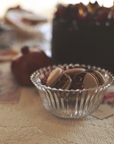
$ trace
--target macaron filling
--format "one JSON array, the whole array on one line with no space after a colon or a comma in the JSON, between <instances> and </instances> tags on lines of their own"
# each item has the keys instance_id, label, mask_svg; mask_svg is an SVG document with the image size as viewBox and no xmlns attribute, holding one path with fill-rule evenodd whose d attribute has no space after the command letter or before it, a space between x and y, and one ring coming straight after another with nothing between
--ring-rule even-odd
<instances>
[{"instance_id":1,"label":"macaron filling","mask_svg":"<svg viewBox=\"0 0 114 144\"><path fill-rule=\"evenodd\" d=\"M64 74L63 74L57 82L53 87L57 88L57 89L61 88L62 89L69 89L70 85L68 84L70 84L72 80L71 79L68 75Z\"/></svg>"}]
</instances>

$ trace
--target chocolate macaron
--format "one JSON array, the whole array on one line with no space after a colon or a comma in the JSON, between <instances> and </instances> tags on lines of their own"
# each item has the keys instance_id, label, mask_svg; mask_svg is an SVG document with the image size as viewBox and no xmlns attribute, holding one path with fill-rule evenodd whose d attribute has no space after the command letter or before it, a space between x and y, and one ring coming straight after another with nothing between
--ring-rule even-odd
<instances>
[{"instance_id":1,"label":"chocolate macaron","mask_svg":"<svg viewBox=\"0 0 114 144\"><path fill-rule=\"evenodd\" d=\"M50 87L60 89L58 88L65 89L69 89L71 85L72 80L69 75L63 73L63 70L61 68L57 68L55 69L50 73L46 83L46 85Z\"/></svg>"}]
</instances>

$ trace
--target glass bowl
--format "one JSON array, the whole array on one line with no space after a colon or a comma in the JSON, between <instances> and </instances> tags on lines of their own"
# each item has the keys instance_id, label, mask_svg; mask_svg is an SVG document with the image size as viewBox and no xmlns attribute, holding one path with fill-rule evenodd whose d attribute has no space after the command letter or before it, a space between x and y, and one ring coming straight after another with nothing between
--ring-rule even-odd
<instances>
[{"instance_id":1,"label":"glass bowl","mask_svg":"<svg viewBox=\"0 0 114 144\"><path fill-rule=\"evenodd\" d=\"M50 112L55 115L59 117L66 118L82 118L92 113L99 107L108 88L111 84L113 80L113 76L111 73L104 69L102 69L99 67L92 66L88 65L70 64L65 64L63 65L59 65L57 66L55 65L43 68L40 69L33 73L30 78L31 80L38 90L40 96L42 100L44 107ZM56 68L56 67L60 67L65 70L66 69L70 69L74 68L79 67L79 66L88 69L93 69L97 70L102 73L105 79L105 83L102 85L98 87L80 90L79 89L75 90L68 90L58 89L45 86L47 85L42 85L41 83L41 79L50 71Z\"/></svg>"}]
</instances>

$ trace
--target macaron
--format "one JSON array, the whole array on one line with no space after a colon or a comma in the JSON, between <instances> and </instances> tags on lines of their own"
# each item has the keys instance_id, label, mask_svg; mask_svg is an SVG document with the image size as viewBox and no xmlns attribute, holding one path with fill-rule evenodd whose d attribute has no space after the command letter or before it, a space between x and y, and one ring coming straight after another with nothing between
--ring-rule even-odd
<instances>
[{"instance_id":1,"label":"macaron","mask_svg":"<svg viewBox=\"0 0 114 144\"><path fill-rule=\"evenodd\" d=\"M69 75L71 78L72 80L74 78L75 74L79 74L78 73L86 71L84 68L74 68L72 69L68 69L63 72L65 74Z\"/></svg>"},{"instance_id":2,"label":"macaron","mask_svg":"<svg viewBox=\"0 0 114 144\"><path fill-rule=\"evenodd\" d=\"M91 69L87 71L90 72L94 77L95 75L95 77L99 84L100 85L104 84L105 80L103 75L99 72L99 71Z\"/></svg>"},{"instance_id":3,"label":"macaron","mask_svg":"<svg viewBox=\"0 0 114 144\"><path fill-rule=\"evenodd\" d=\"M63 72L64 74L73 75L77 72L78 73L86 71L84 68L74 68L72 69L68 69Z\"/></svg>"},{"instance_id":4,"label":"macaron","mask_svg":"<svg viewBox=\"0 0 114 144\"><path fill-rule=\"evenodd\" d=\"M100 86L99 85L99 84L95 77L91 74L90 73L86 73L83 79L83 82L84 88L89 89L87 88L92 88Z\"/></svg>"},{"instance_id":5,"label":"macaron","mask_svg":"<svg viewBox=\"0 0 114 144\"><path fill-rule=\"evenodd\" d=\"M63 73L63 70L61 68L57 68L52 71L51 72L48 77L48 78L46 82L46 86L48 86L54 88L61 89L59 88L64 89L69 89L71 85L72 81L72 80L69 75Z\"/></svg>"}]
</instances>

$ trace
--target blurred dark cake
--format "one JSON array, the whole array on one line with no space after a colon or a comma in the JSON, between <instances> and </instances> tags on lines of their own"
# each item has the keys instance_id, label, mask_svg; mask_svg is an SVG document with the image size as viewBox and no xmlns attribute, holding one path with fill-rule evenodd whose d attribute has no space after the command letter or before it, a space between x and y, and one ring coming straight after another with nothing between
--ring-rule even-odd
<instances>
[{"instance_id":1,"label":"blurred dark cake","mask_svg":"<svg viewBox=\"0 0 114 144\"><path fill-rule=\"evenodd\" d=\"M97 66L98 67L104 68L114 73L113 59L114 55L114 12L113 7L109 8L104 7L100 7L97 2L93 3L89 3L86 7L83 3L75 4L76 5L69 4L68 6L58 5L57 11L55 12L53 20L52 37L52 56L53 64L76 63L84 64L88 65L88 64Z\"/></svg>"}]
</instances>

